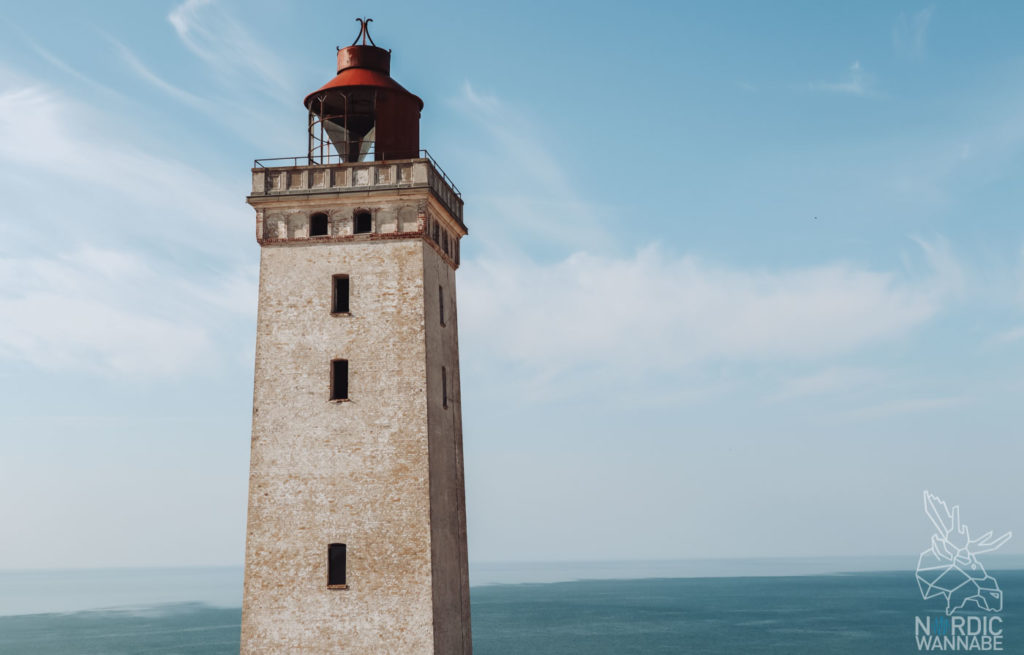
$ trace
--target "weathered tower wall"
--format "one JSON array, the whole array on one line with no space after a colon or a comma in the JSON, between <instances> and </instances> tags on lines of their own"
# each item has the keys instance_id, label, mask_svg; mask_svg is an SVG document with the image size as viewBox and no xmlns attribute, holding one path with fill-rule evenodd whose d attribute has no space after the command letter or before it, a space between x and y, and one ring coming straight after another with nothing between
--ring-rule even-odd
<instances>
[{"instance_id":1,"label":"weathered tower wall","mask_svg":"<svg viewBox=\"0 0 1024 655\"><path fill-rule=\"evenodd\" d=\"M256 209L261 258L242 640L242 653L404 653L466 654L471 653L455 280L461 224L461 202L427 159L399 162L254 169L252 204ZM328 544L347 544L346 588L328 587ZM348 400L330 400L330 361L348 359ZM349 275L349 313L332 315L332 276ZM329 215L328 235L310 237L310 218L315 212ZM368 210L373 218L371 233L355 234L354 215Z\"/></svg>"}]
</instances>

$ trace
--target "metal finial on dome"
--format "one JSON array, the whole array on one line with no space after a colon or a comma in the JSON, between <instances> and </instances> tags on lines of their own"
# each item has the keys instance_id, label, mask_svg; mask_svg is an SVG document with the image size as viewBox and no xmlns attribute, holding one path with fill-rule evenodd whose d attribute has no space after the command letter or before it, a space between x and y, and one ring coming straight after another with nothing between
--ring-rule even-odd
<instances>
[{"instance_id":1,"label":"metal finial on dome","mask_svg":"<svg viewBox=\"0 0 1024 655\"><path fill-rule=\"evenodd\" d=\"M352 44L353 46L358 44L361 38L362 40L362 45L366 45L368 39L371 45L375 46L374 40L370 37L368 29L368 24L374 20L372 18L355 18L360 24L360 32Z\"/></svg>"}]
</instances>

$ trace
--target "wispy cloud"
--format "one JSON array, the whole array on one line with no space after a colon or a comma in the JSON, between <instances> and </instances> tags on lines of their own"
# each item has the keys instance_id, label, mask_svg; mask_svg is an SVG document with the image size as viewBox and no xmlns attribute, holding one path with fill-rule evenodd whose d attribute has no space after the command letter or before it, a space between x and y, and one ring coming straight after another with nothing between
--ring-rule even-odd
<instances>
[{"instance_id":1,"label":"wispy cloud","mask_svg":"<svg viewBox=\"0 0 1024 655\"><path fill-rule=\"evenodd\" d=\"M995 334L990 340L990 343L1001 345L1015 343L1024 339L1024 324Z\"/></svg>"},{"instance_id":2,"label":"wispy cloud","mask_svg":"<svg viewBox=\"0 0 1024 655\"><path fill-rule=\"evenodd\" d=\"M120 56L136 74L163 92L189 106L208 112L212 110L211 104L199 97L166 81L148 68L132 51L119 41L108 35L108 39Z\"/></svg>"},{"instance_id":3,"label":"wispy cloud","mask_svg":"<svg viewBox=\"0 0 1024 655\"><path fill-rule=\"evenodd\" d=\"M168 276L137 255L122 251L102 250L89 246L51 257L0 257L0 314L6 318L0 324L0 358L23 361L44 368L91 371L105 374L152 378L178 374L191 368L207 366L219 358L209 331L212 315L233 310L230 295L239 291L231 279L218 292L210 288L205 295L197 295L192 285L175 276ZM252 284L244 295L250 301L256 288Z\"/></svg>"},{"instance_id":4,"label":"wispy cloud","mask_svg":"<svg viewBox=\"0 0 1024 655\"><path fill-rule=\"evenodd\" d=\"M932 16L934 11L934 7L929 7L911 14L901 13L893 30L892 36L893 46L897 53L913 58L921 58L925 56L927 51L927 35Z\"/></svg>"},{"instance_id":5,"label":"wispy cloud","mask_svg":"<svg viewBox=\"0 0 1024 655\"><path fill-rule=\"evenodd\" d=\"M961 266L944 238L915 239L917 246L903 271L880 271L843 263L824 263L818 267L759 269L714 264L694 253L675 255L650 242L624 256L601 240L585 243L580 235L605 234L600 213L586 206L564 167L523 117L498 99L465 84L458 102L493 140L487 149L515 181L502 183L538 191L537 196L523 202L511 197L483 214L492 219L475 230L475 239L490 239L515 225L515 239L557 241L576 251L544 260L503 247L465 261L460 292L464 300L461 318L466 349L517 367L532 383L599 369L634 377L648 372L680 377L680 371L709 363L814 362L829 367L833 357L900 337L925 324L961 295L966 284ZM793 382L788 395L823 393L865 380L867 374L833 370L823 377ZM550 223L565 231L561 239L552 234ZM575 213L564 208L578 202ZM499 354L490 345L503 343Z\"/></svg>"},{"instance_id":6,"label":"wispy cloud","mask_svg":"<svg viewBox=\"0 0 1024 655\"><path fill-rule=\"evenodd\" d=\"M255 295L255 272L249 262L225 245L249 240L248 214L221 182L170 157L141 150L123 140L113 116L101 117L90 107L36 82L0 76L0 174L11 183L5 189L5 214L16 228L5 229L0 255L0 359L22 361L38 367L99 372L108 375L148 378L174 375L222 362L222 328L250 317ZM205 260L204 268L190 265Z\"/></svg>"},{"instance_id":7,"label":"wispy cloud","mask_svg":"<svg viewBox=\"0 0 1024 655\"><path fill-rule=\"evenodd\" d=\"M124 96L105 85L84 74L53 53L49 50L39 45L36 41L26 34L22 33L21 36L32 50L42 59L64 73L98 91L105 95L124 99Z\"/></svg>"},{"instance_id":8,"label":"wispy cloud","mask_svg":"<svg viewBox=\"0 0 1024 655\"><path fill-rule=\"evenodd\" d=\"M501 176L487 175L470 180L467 186L476 189L473 199L479 214L493 217L489 226L492 239L503 251L527 238L565 247L602 247L611 241L602 224L602 209L587 201L579 191L563 163L541 137L542 131L529 117L495 97L478 91L469 82L465 82L458 97L450 102L451 106L469 119L472 126L481 131L483 145L466 156L478 159L470 170L502 171ZM485 230L483 239L490 238Z\"/></svg>"},{"instance_id":9,"label":"wispy cloud","mask_svg":"<svg viewBox=\"0 0 1024 655\"><path fill-rule=\"evenodd\" d=\"M462 98L478 111L493 112L502 110L502 105L496 96L477 92L469 81L464 81L462 88Z\"/></svg>"},{"instance_id":10,"label":"wispy cloud","mask_svg":"<svg viewBox=\"0 0 1024 655\"><path fill-rule=\"evenodd\" d=\"M211 96L200 95L173 84L159 75L143 62L135 52L113 37L106 36L118 55L138 77L167 95L187 106L198 111L245 140L265 148L275 140L291 142L280 128L281 122L273 107L263 103L237 103L229 97L231 90L244 86L248 94L251 87L246 79L234 79L220 88L220 92ZM223 111L224 106L232 106L232 112ZM279 101L282 96L278 94L273 97ZM292 152L290 144L285 152Z\"/></svg>"},{"instance_id":11,"label":"wispy cloud","mask_svg":"<svg viewBox=\"0 0 1024 655\"><path fill-rule=\"evenodd\" d=\"M747 270L714 265L694 256L673 257L650 245L628 259L579 253L549 265L526 260L491 260L469 262L461 293L467 300L461 317L469 342L502 343L502 357L537 371L549 373L597 363L620 362L630 370L667 370L707 361L737 362L818 360L903 336L933 318L956 290L955 278L943 269L949 265L930 255L934 272L923 279L840 264L801 269Z\"/></svg>"},{"instance_id":12,"label":"wispy cloud","mask_svg":"<svg viewBox=\"0 0 1024 655\"><path fill-rule=\"evenodd\" d=\"M869 420L893 416L926 412L933 413L942 410L957 408L969 403L970 399L964 396L945 396L941 397L929 397L913 398L883 402L847 412L844 417L853 420Z\"/></svg>"},{"instance_id":13,"label":"wispy cloud","mask_svg":"<svg viewBox=\"0 0 1024 655\"><path fill-rule=\"evenodd\" d=\"M90 108L39 84L0 79L0 164L10 171L45 170L48 177L38 183L49 189L55 180L83 185L87 190L102 189L115 194L122 209L91 226L94 230L111 229L119 225L136 234L141 228L178 243L205 250L217 247L213 234L245 230L240 218L243 210L217 181L187 165L167 157L145 152L102 130L102 121ZM173 215L175 220L140 222L133 208L147 215L160 211ZM54 217L80 229L83 222L74 220L75 214L54 213ZM83 209L65 194L51 202L69 202L79 213ZM201 234L188 229L188 225L202 225ZM99 209L100 196L92 209ZM8 210L13 199L8 197ZM153 204L159 198L159 208Z\"/></svg>"},{"instance_id":14,"label":"wispy cloud","mask_svg":"<svg viewBox=\"0 0 1024 655\"><path fill-rule=\"evenodd\" d=\"M214 0L187 0L169 12L168 19L184 45L214 69L230 75L240 71L246 75L260 79L273 87L266 95L289 98L294 96L287 70L277 56L250 33L242 23L218 6Z\"/></svg>"},{"instance_id":15,"label":"wispy cloud","mask_svg":"<svg viewBox=\"0 0 1024 655\"><path fill-rule=\"evenodd\" d=\"M811 374L799 376L784 381L778 389L768 397L771 402L785 401L812 396L831 394L864 388L877 382L884 377L882 371L866 368L830 367Z\"/></svg>"},{"instance_id":16,"label":"wispy cloud","mask_svg":"<svg viewBox=\"0 0 1024 655\"><path fill-rule=\"evenodd\" d=\"M834 82L816 82L809 84L812 89L842 94L858 96L866 96L872 94L872 77L864 71L859 61L855 61L850 65L845 79Z\"/></svg>"},{"instance_id":17,"label":"wispy cloud","mask_svg":"<svg viewBox=\"0 0 1024 655\"><path fill-rule=\"evenodd\" d=\"M916 236L911 239L916 243L924 257L926 269L931 276L933 286L944 290L945 295L951 298L961 298L964 294L968 285L966 272L959 259L955 256L948 240L940 235L930 239ZM913 263L909 255L904 255L904 261L908 268L912 268Z\"/></svg>"},{"instance_id":18,"label":"wispy cloud","mask_svg":"<svg viewBox=\"0 0 1024 655\"><path fill-rule=\"evenodd\" d=\"M503 149L504 153L530 169L541 184L539 191L557 195L576 195L561 164L551 153L548 146L535 136L540 132L525 116L508 107L495 97L477 92L469 82L464 82L460 101L456 104L487 130L497 141L497 146Z\"/></svg>"}]
</instances>

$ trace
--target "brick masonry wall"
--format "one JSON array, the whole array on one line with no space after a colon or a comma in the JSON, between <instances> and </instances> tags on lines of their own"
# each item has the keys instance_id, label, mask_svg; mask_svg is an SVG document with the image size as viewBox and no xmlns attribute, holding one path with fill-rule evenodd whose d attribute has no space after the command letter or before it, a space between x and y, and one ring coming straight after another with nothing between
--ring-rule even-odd
<instances>
[{"instance_id":1,"label":"brick masonry wall","mask_svg":"<svg viewBox=\"0 0 1024 655\"><path fill-rule=\"evenodd\" d=\"M405 239L328 242L308 241L263 247L261 255L251 469L242 636L242 653L470 653L460 418L456 401L441 409L438 361L447 360L453 400L459 397L454 272L420 236ZM348 546L348 589L327 589L327 545L338 541ZM329 402L330 360L349 359L349 402ZM441 275L451 287L451 323L439 333L429 327ZM350 275L350 316L331 316L331 277L336 274Z\"/></svg>"}]
</instances>

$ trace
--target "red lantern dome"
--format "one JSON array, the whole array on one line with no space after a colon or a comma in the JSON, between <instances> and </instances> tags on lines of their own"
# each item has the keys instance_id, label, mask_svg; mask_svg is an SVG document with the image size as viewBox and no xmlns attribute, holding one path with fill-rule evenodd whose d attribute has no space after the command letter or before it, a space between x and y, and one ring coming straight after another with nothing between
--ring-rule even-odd
<instances>
[{"instance_id":1,"label":"red lantern dome","mask_svg":"<svg viewBox=\"0 0 1024 655\"><path fill-rule=\"evenodd\" d=\"M407 90L390 77L390 51L377 47L368 33L368 24L373 19L357 19L361 25L361 30L352 46L338 49L336 77L305 98L304 103L309 111L309 155L311 162L322 163L414 158L419 156L419 119L423 104L422 100Z\"/></svg>"}]
</instances>

